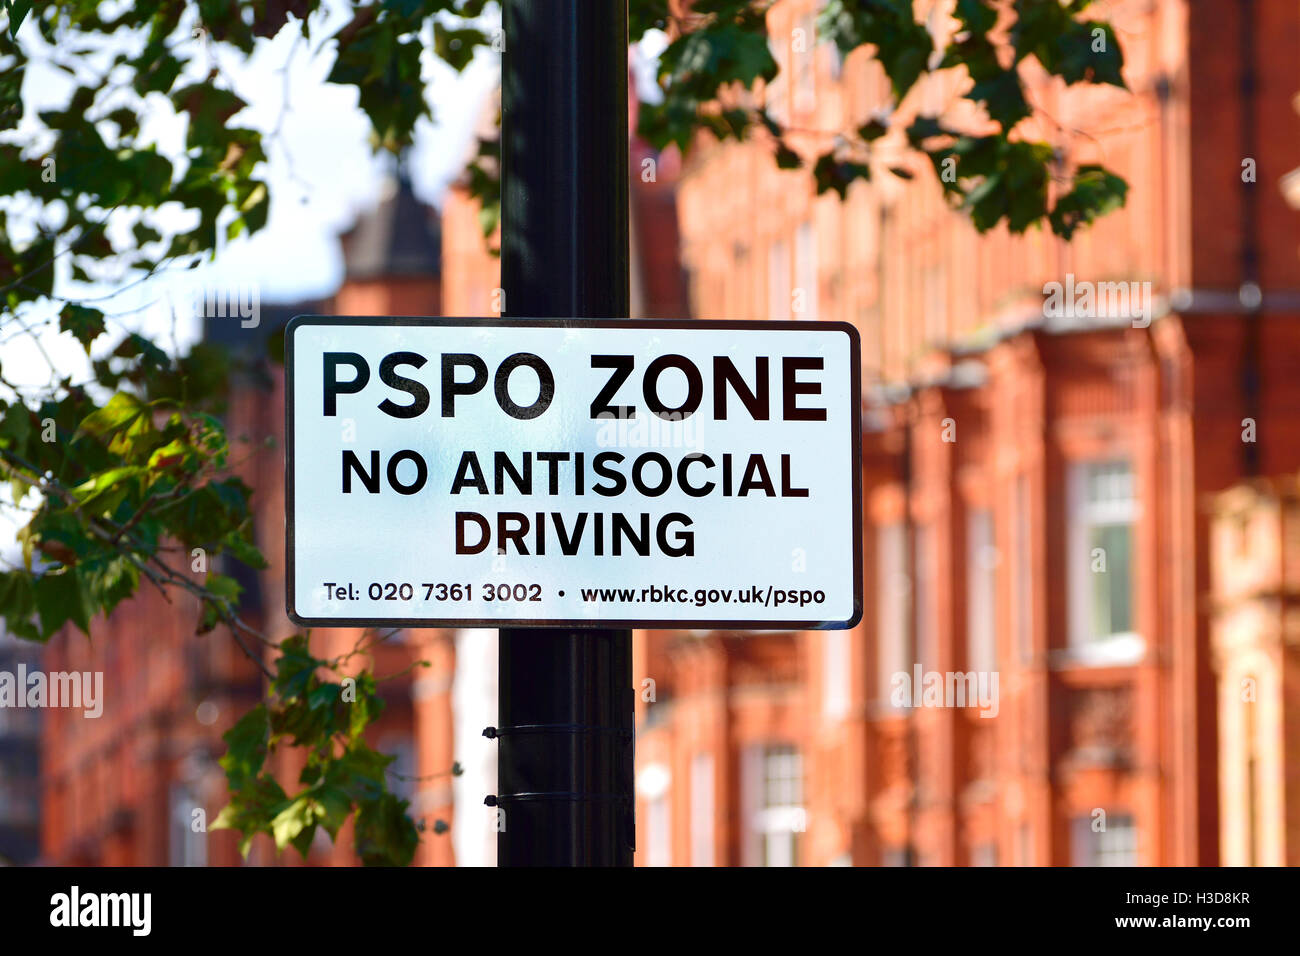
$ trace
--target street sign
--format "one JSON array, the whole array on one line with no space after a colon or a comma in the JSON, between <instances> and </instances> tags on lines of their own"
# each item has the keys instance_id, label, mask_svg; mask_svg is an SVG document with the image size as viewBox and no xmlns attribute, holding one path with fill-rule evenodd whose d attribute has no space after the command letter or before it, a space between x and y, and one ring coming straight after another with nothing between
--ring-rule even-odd
<instances>
[{"instance_id":1,"label":"street sign","mask_svg":"<svg viewBox=\"0 0 1300 956\"><path fill-rule=\"evenodd\" d=\"M842 323L300 317L287 330L287 596L289 617L303 626L598 626L753 628L850 628L861 618L860 363L857 330Z\"/></svg>"}]
</instances>

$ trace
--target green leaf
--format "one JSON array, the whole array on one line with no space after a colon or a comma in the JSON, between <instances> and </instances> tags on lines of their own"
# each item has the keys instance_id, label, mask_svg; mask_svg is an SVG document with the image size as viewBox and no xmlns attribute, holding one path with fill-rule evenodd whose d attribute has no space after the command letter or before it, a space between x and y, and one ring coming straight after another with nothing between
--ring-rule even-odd
<instances>
[{"instance_id":1,"label":"green leaf","mask_svg":"<svg viewBox=\"0 0 1300 956\"><path fill-rule=\"evenodd\" d=\"M268 752L269 715L265 704L259 704L244 714L234 726L223 735L228 751L217 761L226 774L231 791L239 791L250 783L261 772Z\"/></svg>"},{"instance_id":2,"label":"green leaf","mask_svg":"<svg viewBox=\"0 0 1300 956\"><path fill-rule=\"evenodd\" d=\"M965 205L977 230L984 232L994 227L1007 211L1008 200L1003 185L1002 173L998 173L985 178L967 194Z\"/></svg>"},{"instance_id":3,"label":"green leaf","mask_svg":"<svg viewBox=\"0 0 1300 956\"><path fill-rule=\"evenodd\" d=\"M279 813L289 801L284 791L273 777L264 774L240 781L238 785L230 783L231 801L218 815L209 829L231 829L241 831L240 851L246 858L253 837L260 833L270 833L272 818Z\"/></svg>"},{"instance_id":4,"label":"green leaf","mask_svg":"<svg viewBox=\"0 0 1300 956\"><path fill-rule=\"evenodd\" d=\"M926 67L927 60L933 49L933 42L927 29L916 21L911 0L827 0L818 18L818 34L834 42L845 56L862 45L875 46L875 54L890 80L895 100L902 101Z\"/></svg>"},{"instance_id":5,"label":"green leaf","mask_svg":"<svg viewBox=\"0 0 1300 956\"><path fill-rule=\"evenodd\" d=\"M126 392L117 392L106 405L87 416L80 424L73 438L74 442L84 436L90 436L107 442L108 450L129 460L145 457L157 443L158 435L145 405L138 397Z\"/></svg>"},{"instance_id":6,"label":"green leaf","mask_svg":"<svg viewBox=\"0 0 1300 956\"><path fill-rule=\"evenodd\" d=\"M198 628L199 633L207 633L217 626L223 618L223 614L233 614L238 608L238 600L243 588L237 581L229 576L209 571L204 586L213 598L204 603L201 617Z\"/></svg>"},{"instance_id":7,"label":"green leaf","mask_svg":"<svg viewBox=\"0 0 1300 956\"><path fill-rule=\"evenodd\" d=\"M633 0L628 4L629 38L632 43L638 43L648 31L655 29L663 30L667 25L670 15L668 0Z\"/></svg>"},{"instance_id":8,"label":"green leaf","mask_svg":"<svg viewBox=\"0 0 1300 956\"><path fill-rule=\"evenodd\" d=\"M104 406L86 417L80 424L74 440L82 435L89 435L100 438L107 437L131 424L145 411L145 406L136 395L119 391Z\"/></svg>"},{"instance_id":9,"label":"green leaf","mask_svg":"<svg viewBox=\"0 0 1300 956\"><path fill-rule=\"evenodd\" d=\"M355 842L356 850L364 865L409 865L420 840L415 825L406 814L407 803L391 794L385 794L376 800L362 804L356 813Z\"/></svg>"},{"instance_id":10,"label":"green leaf","mask_svg":"<svg viewBox=\"0 0 1300 956\"><path fill-rule=\"evenodd\" d=\"M11 38L15 37L23 21L31 10L32 4L31 0L13 0L9 5L9 27L8 31Z\"/></svg>"},{"instance_id":11,"label":"green leaf","mask_svg":"<svg viewBox=\"0 0 1300 956\"><path fill-rule=\"evenodd\" d=\"M441 20L434 20L434 53L459 73L472 61L476 48L487 44L487 38L482 31L471 28L450 28Z\"/></svg>"},{"instance_id":12,"label":"green leaf","mask_svg":"<svg viewBox=\"0 0 1300 956\"><path fill-rule=\"evenodd\" d=\"M218 141L220 132L228 125L230 119L246 107L247 103L231 90L220 88L207 83L198 83L180 88L170 96L175 109L189 114L190 122L187 138L187 146L195 147Z\"/></svg>"},{"instance_id":13,"label":"green leaf","mask_svg":"<svg viewBox=\"0 0 1300 956\"><path fill-rule=\"evenodd\" d=\"M269 567L267 560L255 544L243 537L247 532L246 528L242 527L232 532L222 541L223 549L241 563L250 568L260 570Z\"/></svg>"},{"instance_id":14,"label":"green leaf","mask_svg":"<svg viewBox=\"0 0 1300 956\"><path fill-rule=\"evenodd\" d=\"M33 577L25 571L15 570L7 572L0 572L0 615L4 616L6 629L11 633L20 638L34 641L43 640L45 636L38 631L32 620L36 612L36 597Z\"/></svg>"},{"instance_id":15,"label":"green leaf","mask_svg":"<svg viewBox=\"0 0 1300 956\"><path fill-rule=\"evenodd\" d=\"M24 116L24 103L22 97L22 85L25 71L14 69L0 70L0 132L16 128Z\"/></svg>"},{"instance_id":16,"label":"green leaf","mask_svg":"<svg viewBox=\"0 0 1300 956\"><path fill-rule=\"evenodd\" d=\"M889 129L888 122L880 118L873 118L865 124L859 127L857 131L859 137L867 142L872 142L886 134Z\"/></svg>"},{"instance_id":17,"label":"green leaf","mask_svg":"<svg viewBox=\"0 0 1300 956\"><path fill-rule=\"evenodd\" d=\"M123 466L102 472L72 489L72 494L79 502L83 508L90 509L103 500L104 496L115 489L122 483L146 473L146 469L140 466Z\"/></svg>"},{"instance_id":18,"label":"green leaf","mask_svg":"<svg viewBox=\"0 0 1300 956\"><path fill-rule=\"evenodd\" d=\"M312 804L309 798L305 795L293 800L271 820L271 831L278 849L282 850L292 842L305 857L306 849L295 842L304 831L308 834L307 844L309 848L315 825Z\"/></svg>"},{"instance_id":19,"label":"green leaf","mask_svg":"<svg viewBox=\"0 0 1300 956\"><path fill-rule=\"evenodd\" d=\"M1080 49L1078 56L1083 62L1083 77L1092 83L1113 85L1126 90L1127 85L1122 76L1123 62L1123 52L1115 33L1110 24L1093 21L1081 23L1081 34L1086 36L1088 41L1086 58Z\"/></svg>"},{"instance_id":20,"label":"green leaf","mask_svg":"<svg viewBox=\"0 0 1300 956\"><path fill-rule=\"evenodd\" d=\"M190 443L182 439L177 439L153 450L148 460L148 468L153 470L168 469L179 469L191 466L196 468L199 462L200 455Z\"/></svg>"},{"instance_id":21,"label":"green leaf","mask_svg":"<svg viewBox=\"0 0 1300 956\"><path fill-rule=\"evenodd\" d=\"M777 145L776 157L777 167L783 169L799 169L802 165L802 158L796 152L791 149L783 142Z\"/></svg>"},{"instance_id":22,"label":"green leaf","mask_svg":"<svg viewBox=\"0 0 1300 956\"><path fill-rule=\"evenodd\" d=\"M938 136L954 135L950 131L943 127L937 117L918 115L908 127L906 133L909 143L915 148L920 149L925 141Z\"/></svg>"},{"instance_id":23,"label":"green leaf","mask_svg":"<svg viewBox=\"0 0 1300 956\"><path fill-rule=\"evenodd\" d=\"M345 792L336 787L321 787L316 794L316 818L332 839L337 838L338 832L352 811L352 802Z\"/></svg>"},{"instance_id":24,"label":"green leaf","mask_svg":"<svg viewBox=\"0 0 1300 956\"><path fill-rule=\"evenodd\" d=\"M9 447L16 447L21 448L26 444L32 433L32 412L19 401L4 408L4 412L0 419L0 442Z\"/></svg>"},{"instance_id":25,"label":"green leaf","mask_svg":"<svg viewBox=\"0 0 1300 956\"><path fill-rule=\"evenodd\" d=\"M60 329L65 332L69 332L81 343L88 354L92 342L106 331L104 316L100 310L71 303L67 303L60 314Z\"/></svg>"},{"instance_id":26,"label":"green leaf","mask_svg":"<svg viewBox=\"0 0 1300 956\"><path fill-rule=\"evenodd\" d=\"M832 153L826 153L819 158L814 168L814 176L818 195L834 190L843 201L851 184L860 179L864 181L870 181L870 168L864 164L840 160Z\"/></svg>"},{"instance_id":27,"label":"green leaf","mask_svg":"<svg viewBox=\"0 0 1300 956\"><path fill-rule=\"evenodd\" d=\"M1100 216L1125 206L1129 186L1122 178L1097 165L1082 165L1076 172L1071 190L1057 200L1049 216L1050 225L1054 233L1068 240L1081 225L1091 224Z\"/></svg>"},{"instance_id":28,"label":"green leaf","mask_svg":"<svg viewBox=\"0 0 1300 956\"><path fill-rule=\"evenodd\" d=\"M148 243L161 240L162 236L157 230L143 222L137 222L132 229L134 237L138 245L142 246Z\"/></svg>"},{"instance_id":29,"label":"green leaf","mask_svg":"<svg viewBox=\"0 0 1300 956\"><path fill-rule=\"evenodd\" d=\"M135 593L139 585L140 571L134 562L126 556L120 556L83 565L79 567L93 606L98 606L107 617L118 604Z\"/></svg>"},{"instance_id":30,"label":"green leaf","mask_svg":"<svg viewBox=\"0 0 1300 956\"><path fill-rule=\"evenodd\" d=\"M110 112L105 118L117 126L121 135L126 136L134 134L139 128L139 115L132 109L125 107L120 107Z\"/></svg>"},{"instance_id":31,"label":"green leaf","mask_svg":"<svg viewBox=\"0 0 1300 956\"><path fill-rule=\"evenodd\" d=\"M965 29L981 36L989 31L995 25L997 18L997 11L985 0L958 0L954 14L962 23Z\"/></svg>"},{"instance_id":32,"label":"green leaf","mask_svg":"<svg viewBox=\"0 0 1300 956\"><path fill-rule=\"evenodd\" d=\"M1005 131L1009 131L1018 123L1030 115L1031 111L1015 67L1002 71L990 78L977 82L964 97L984 104L991 118L1000 124Z\"/></svg>"},{"instance_id":33,"label":"green leaf","mask_svg":"<svg viewBox=\"0 0 1300 956\"><path fill-rule=\"evenodd\" d=\"M35 580L35 602L40 621L40 629L43 637L49 637L70 620L84 633L89 633L89 623L92 612L80 573L75 568L66 568L60 571L45 573Z\"/></svg>"}]
</instances>

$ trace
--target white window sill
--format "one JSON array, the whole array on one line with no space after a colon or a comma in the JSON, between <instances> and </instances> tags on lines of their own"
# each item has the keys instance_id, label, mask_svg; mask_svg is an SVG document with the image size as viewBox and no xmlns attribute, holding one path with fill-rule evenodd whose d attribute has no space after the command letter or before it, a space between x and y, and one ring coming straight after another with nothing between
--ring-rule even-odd
<instances>
[{"instance_id":1,"label":"white window sill","mask_svg":"<svg viewBox=\"0 0 1300 956\"><path fill-rule=\"evenodd\" d=\"M1114 635L1080 644L1075 644L1060 652L1059 663L1067 665L1078 665L1096 667L1132 665L1138 663L1146 656L1146 642L1139 634L1131 633Z\"/></svg>"}]
</instances>

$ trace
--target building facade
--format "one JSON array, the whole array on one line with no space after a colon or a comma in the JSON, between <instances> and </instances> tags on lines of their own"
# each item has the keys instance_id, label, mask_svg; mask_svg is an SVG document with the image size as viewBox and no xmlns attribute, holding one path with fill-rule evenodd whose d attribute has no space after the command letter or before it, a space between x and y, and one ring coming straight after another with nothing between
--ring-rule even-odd
<instances>
[{"instance_id":1,"label":"building facade","mask_svg":"<svg viewBox=\"0 0 1300 956\"><path fill-rule=\"evenodd\" d=\"M654 633L642 636L639 679L654 679L655 702L642 701L638 742L640 863L965 864L1217 864L1226 827L1211 635L1211 547L1205 498L1247 476L1297 468L1295 359L1300 343L1300 222L1279 185L1300 158L1300 128L1290 102L1300 88L1298 7L1161 0L1108 6L1125 48L1128 91L1097 87L1067 90L1040 77L1029 84L1039 114L1022 131L1057 145L1065 163L1103 162L1130 182L1128 204L1065 244L1045 232L981 234L944 203L927 163L909 183L881 171L846 197L816 196L808 172L777 170L769 143L700 144L684 168L677 199L693 314L701 318L818 318L855 323L863 338L865 619L854 631L766 635ZM817 0L780 0L768 14L774 52L789 78L762 94L771 110L807 135L794 144L814 156L833 131L861 126L885 103L888 81L864 52L843 59L826 44L809 43ZM956 79L923 80L890 124L962 108ZM927 22L941 44L950 24L940 3Z\"/></svg>"},{"instance_id":2,"label":"building facade","mask_svg":"<svg viewBox=\"0 0 1300 956\"><path fill-rule=\"evenodd\" d=\"M1221 861L1227 866L1300 865L1300 694L1300 641L1295 610L1300 593L1300 492L1294 475L1245 483L1214 498L1211 539L1213 578L1213 658L1218 684L1221 833Z\"/></svg>"}]
</instances>

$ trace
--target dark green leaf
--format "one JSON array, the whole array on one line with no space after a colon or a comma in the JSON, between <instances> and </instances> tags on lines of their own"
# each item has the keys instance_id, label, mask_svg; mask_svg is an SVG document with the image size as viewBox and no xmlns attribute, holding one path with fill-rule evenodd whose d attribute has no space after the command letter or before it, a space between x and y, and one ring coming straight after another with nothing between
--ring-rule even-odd
<instances>
[{"instance_id":1,"label":"dark green leaf","mask_svg":"<svg viewBox=\"0 0 1300 956\"><path fill-rule=\"evenodd\" d=\"M97 309L71 303L67 303L60 314L60 329L65 332L70 332L83 346L88 354L92 342L106 331L103 313Z\"/></svg>"}]
</instances>

